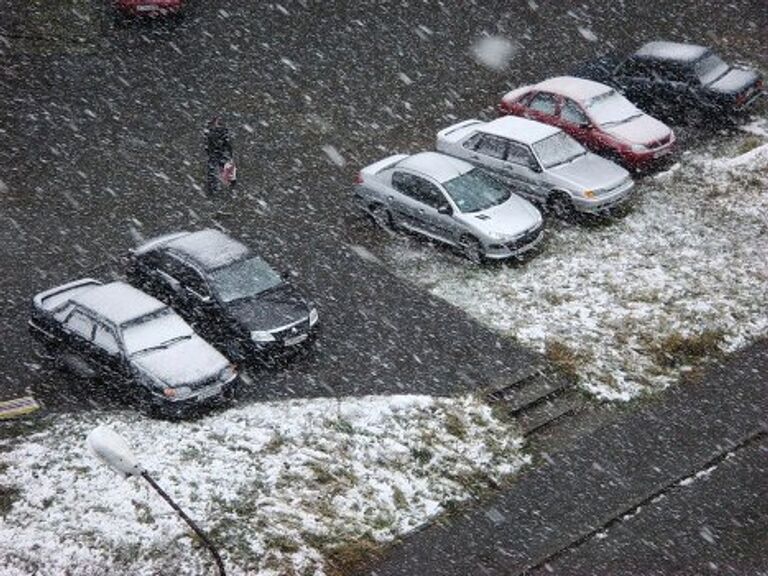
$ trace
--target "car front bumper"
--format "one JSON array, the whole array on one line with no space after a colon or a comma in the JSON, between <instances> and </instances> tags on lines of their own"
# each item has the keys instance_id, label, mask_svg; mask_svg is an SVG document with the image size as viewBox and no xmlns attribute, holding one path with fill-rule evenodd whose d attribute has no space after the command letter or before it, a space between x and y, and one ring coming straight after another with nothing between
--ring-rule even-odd
<instances>
[{"instance_id":1,"label":"car front bumper","mask_svg":"<svg viewBox=\"0 0 768 576\"><path fill-rule=\"evenodd\" d=\"M192 396L179 400L172 400L158 396L154 397L152 407L155 412L163 416L173 418L184 418L228 402L234 398L241 383L241 379L239 375L229 381L211 385L198 391ZM221 387L213 393L208 389L214 386Z\"/></svg>"},{"instance_id":2,"label":"car front bumper","mask_svg":"<svg viewBox=\"0 0 768 576\"><path fill-rule=\"evenodd\" d=\"M630 197L635 185L634 181L630 180L629 182L603 195L592 198L573 197L573 201L574 207L580 212L594 214L605 212L627 201Z\"/></svg>"},{"instance_id":3,"label":"car front bumper","mask_svg":"<svg viewBox=\"0 0 768 576\"><path fill-rule=\"evenodd\" d=\"M484 257L490 260L501 260L513 258L519 258L527 254L532 251L541 244L545 236L545 228L543 225L536 230L528 233L520 238L504 244L490 244L485 247Z\"/></svg>"}]
</instances>

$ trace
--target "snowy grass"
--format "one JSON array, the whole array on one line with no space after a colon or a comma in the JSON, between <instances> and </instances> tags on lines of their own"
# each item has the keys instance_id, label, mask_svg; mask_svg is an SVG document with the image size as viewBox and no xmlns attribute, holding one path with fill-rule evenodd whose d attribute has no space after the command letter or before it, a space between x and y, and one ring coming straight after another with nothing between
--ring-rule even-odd
<instances>
[{"instance_id":1,"label":"snowy grass","mask_svg":"<svg viewBox=\"0 0 768 576\"><path fill-rule=\"evenodd\" d=\"M300 400L236 408L193 422L179 423L151 420L129 412L83 415L57 419L43 430L11 442L1 455L0 484L12 500L0 526L0 572L4 575L114 574L200 574L212 571L211 561L167 505L140 479L123 480L97 462L84 446L85 435L99 423L108 423L127 439L155 479L210 533L221 548L230 574L309 575L331 574L388 541L424 523L446 508L506 480L529 460L520 452L522 441L507 425L493 418L490 408L471 398L439 399L423 396L394 396L336 400Z\"/></svg>"},{"instance_id":2,"label":"snowy grass","mask_svg":"<svg viewBox=\"0 0 768 576\"><path fill-rule=\"evenodd\" d=\"M684 154L679 163L666 172L640 181L635 206L624 218L598 225L552 225L544 252L521 266L476 267L442 249L401 237L387 247L384 260L398 273L461 308L488 325L538 349L577 376L585 389L603 399L625 400L665 387L703 360L738 348L768 332L768 256L768 137L765 120L748 125L744 134L721 143L719 148Z\"/></svg>"}]
</instances>

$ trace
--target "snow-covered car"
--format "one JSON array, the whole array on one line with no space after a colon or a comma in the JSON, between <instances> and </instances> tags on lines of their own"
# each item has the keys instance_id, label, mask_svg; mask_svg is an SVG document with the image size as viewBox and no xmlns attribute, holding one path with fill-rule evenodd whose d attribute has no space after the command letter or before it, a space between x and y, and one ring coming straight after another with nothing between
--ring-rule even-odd
<instances>
[{"instance_id":1,"label":"snow-covered car","mask_svg":"<svg viewBox=\"0 0 768 576\"><path fill-rule=\"evenodd\" d=\"M502 98L499 109L502 113L525 117L561 128L592 151L617 161L634 169L643 169L668 157L673 151L676 139L673 131L664 123L644 113L622 95L611 87L594 81L567 76L549 79L534 85L522 87L509 92Z\"/></svg>"},{"instance_id":2,"label":"snow-covered car","mask_svg":"<svg viewBox=\"0 0 768 576\"><path fill-rule=\"evenodd\" d=\"M609 54L575 68L574 75L603 82L616 88L643 108L660 116L696 123L710 122L719 123L735 115L754 109L760 99L765 99L764 83L759 73L747 67L729 65L710 49L700 45L661 41L648 42L627 58L618 58Z\"/></svg>"},{"instance_id":3,"label":"snow-covered car","mask_svg":"<svg viewBox=\"0 0 768 576\"><path fill-rule=\"evenodd\" d=\"M604 212L629 199L634 183L628 171L613 162L587 151L583 146L559 128L515 116L506 116L489 122L469 120L458 123L440 131L437 136L436 148L440 151L469 161L492 171L503 181L516 188L520 193L564 219L570 218L574 212L591 213Z\"/></svg>"},{"instance_id":4,"label":"snow-covered car","mask_svg":"<svg viewBox=\"0 0 768 576\"><path fill-rule=\"evenodd\" d=\"M241 360L254 356L264 359L276 359L310 343L317 334L319 316L316 307L262 258L242 243L217 230L207 229L193 232L186 231L169 234L149 240L130 252L129 281L169 304L213 342L217 343L232 359Z\"/></svg>"},{"instance_id":5,"label":"snow-covered car","mask_svg":"<svg viewBox=\"0 0 768 576\"><path fill-rule=\"evenodd\" d=\"M359 207L382 227L390 229L405 229L460 249L472 261L478 263L485 259L497 260L519 257L534 248L543 239L544 227L543 218L535 206L513 192L511 187L502 183L488 172L460 159L434 152L424 152L413 155L394 155L363 168L356 179L355 199Z\"/></svg>"},{"instance_id":6,"label":"snow-covered car","mask_svg":"<svg viewBox=\"0 0 768 576\"><path fill-rule=\"evenodd\" d=\"M150 412L173 416L182 416L194 410L233 397L240 379L236 368L219 352L194 332L192 328L170 308L158 300L123 282L102 283L87 277L40 293L34 297L29 326L33 336L40 340L59 361L83 377L101 379L117 384L133 399Z\"/></svg>"},{"instance_id":7,"label":"snow-covered car","mask_svg":"<svg viewBox=\"0 0 768 576\"><path fill-rule=\"evenodd\" d=\"M125 16L131 16L153 17L177 15L181 13L184 4L184 0L113 0L113 4L116 10L121 14Z\"/></svg>"}]
</instances>

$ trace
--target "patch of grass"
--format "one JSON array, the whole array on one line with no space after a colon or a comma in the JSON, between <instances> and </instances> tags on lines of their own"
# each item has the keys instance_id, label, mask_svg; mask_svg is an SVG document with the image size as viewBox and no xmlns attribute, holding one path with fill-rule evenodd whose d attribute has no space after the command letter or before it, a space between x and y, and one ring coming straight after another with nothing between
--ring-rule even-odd
<instances>
[{"instance_id":1,"label":"patch of grass","mask_svg":"<svg viewBox=\"0 0 768 576\"><path fill-rule=\"evenodd\" d=\"M750 135L741 142L737 148L736 153L738 155L742 155L747 153L763 144L762 140L756 136Z\"/></svg>"},{"instance_id":2,"label":"patch of grass","mask_svg":"<svg viewBox=\"0 0 768 576\"><path fill-rule=\"evenodd\" d=\"M549 362L555 366L567 376L575 380L577 379L578 371L579 368L585 360L584 356L580 354L563 342L553 338L545 340L545 356Z\"/></svg>"},{"instance_id":3,"label":"patch of grass","mask_svg":"<svg viewBox=\"0 0 768 576\"><path fill-rule=\"evenodd\" d=\"M354 427L352 425L349 421L339 416L337 419L331 420L326 421L326 426L335 430L341 433L347 434L351 435L355 433Z\"/></svg>"},{"instance_id":4,"label":"patch of grass","mask_svg":"<svg viewBox=\"0 0 768 576\"><path fill-rule=\"evenodd\" d=\"M0 516L5 516L11 509L13 505L20 497L20 492L17 488L11 487L0 486Z\"/></svg>"},{"instance_id":5,"label":"patch of grass","mask_svg":"<svg viewBox=\"0 0 768 576\"><path fill-rule=\"evenodd\" d=\"M134 507L136 514L136 519L139 523L144 524L150 525L155 523L155 519L151 512L150 507L146 503L139 501L135 500L131 500L131 502Z\"/></svg>"},{"instance_id":6,"label":"patch of grass","mask_svg":"<svg viewBox=\"0 0 768 576\"><path fill-rule=\"evenodd\" d=\"M274 454L278 453L285 444L285 437L281 434L279 432L275 432L267 443L263 448L263 452L269 454Z\"/></svg>"},{"instance_id":7,"label":"patch of grass","mask_svg":"<svg viewBox=\"0 0 768 576\"><path fill-rule=\"evenodd\" d=\"M285 554L292 554L298 552L300 549L300 545L292 538L284 534L270 534L265 537L265 544L270 548L276 549Z\"/></svg>"},{"instance_id":8,"label":"patch of grass","mask_svg":"<svg viewBox=\"0 0 768 576\"><path fill-rule=\"evenodd\" d=\"M370 536L365 536L325 549L324 553L327 563L327 572L328 576L351 576L357 573L359 568L377 558L381 551L379 544L374 541Z\"/></svg>"},{"instance_id":9,"label":"patch of grass","mask_svg":"<svg viewBox=\"0 0 768 576\"><path fill-rule=\"evenodd\" d=\"M467 433L466 425L462 418L457 414L453 412L447 412L445 419L445 430L450 434L461 440L465 440Z\"/></svg>"},{"instance_id":10,"label":"patch of grass","mask_svg":"<svg viewBox=\"0 0 768 576\"><path fill-rule=\"evenodd\" d=\"M406 497L402 490L399 487L395 486L393 488L393 501L395 505L398 509L404 510L408 508L408 502Z\"/></svg>"},{"instance_id":11,"label":"patch of grass","mask_svg":"<svg viewBox=\"0 0 768 576\"><path fill-rule=\"evenodd\" d=\"M716 357L721 354L721 345L725 336L722 330L706 330L698 334L690 335L684 335L678 332L672 333L659 342L652 351L657 364L664 367L672 368L691 363L704 358Z\"/></svg>"},{"instance_id":12,"label":"patch of grass","mask_svg":"<svg viewBox=\"0 0 768 576\"><path fill-rule=\"evenodd\" d=\"M433 457L433 453L430 449L426 448L411 448L411 454L415 461L419 464L423 466L429 463Z\"/></svg>"}]
</instances>

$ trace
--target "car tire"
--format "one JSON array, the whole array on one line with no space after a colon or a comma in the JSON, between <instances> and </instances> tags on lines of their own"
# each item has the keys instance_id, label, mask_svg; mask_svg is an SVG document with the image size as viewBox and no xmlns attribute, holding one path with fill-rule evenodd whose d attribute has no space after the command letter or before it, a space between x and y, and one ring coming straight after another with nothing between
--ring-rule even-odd
<instances>
[{"instance_id":1,"label":"car tire","mask_svg":"<svg viewBox=\"0 0 768 576\"><path fill-rule=\"evenodd\" d=\"M57 360L60 367L83 379L89 380L93 380L97 378L98 374L86 361L76 354L70 353L63 353Z\"/></svg>"},{"instance_id":2,"label":"car tire","mask_svg":"<svg viewBox=\"0 0 768 576\"><path fill-rule=\"evenodd\" d=\"M462 254L473 263L478 265L483 263L485 259L481 244L478 239L470 235L463 235L460 240L460 246Z\"/></svg>"},{"instance_id":3,"label":"car tire","mask_svg":"<svg viewBox=\"0 0 768 576\"><path fill-rule=\"evenodd\" d=\"M395 225L390 211L382 204L374 204L369 208L371 218L374 224L379 228L388 232L393 232L395 229Z\"/></svg>"},{"instance_id":4,"label":"car tire","mask_svg":"<svg viewBox=\"0 0 768 576\"><path fill-rule=\"evenodd\" d=\"M576 212L571 198L566 193L556 191L556 192L551 193L547 201L547 206L550 212L556 217L561 220L569 222L573 220Z\"/></svg>"}]
</instances>

